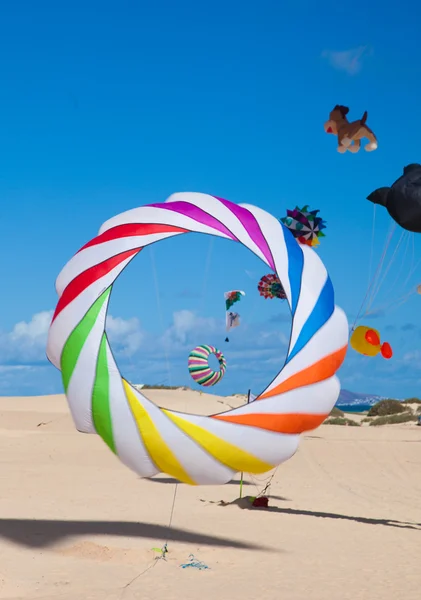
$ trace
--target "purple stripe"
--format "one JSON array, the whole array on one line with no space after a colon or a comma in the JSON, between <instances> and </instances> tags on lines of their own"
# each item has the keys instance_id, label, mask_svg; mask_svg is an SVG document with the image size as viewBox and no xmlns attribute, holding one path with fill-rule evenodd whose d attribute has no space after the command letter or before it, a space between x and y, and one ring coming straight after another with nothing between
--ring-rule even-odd
<instances>
[{"instance_id":1,"label":"purple stripe","mask_svg":"<svg viewBox=\"0 0 421 600\"><path fill-rule=\"evenodd\" d=\"M199 372L196 372L191 374L192 378L196 381L200 381L203 377L203 372L197 373Z\"/></svg>"},{"instance_id":2,"label":"purple stripe","mask_svg":"<svg viewBox=\"0 0 421 600\"><path fill-rule=\"evenodd\" d=\"M209 369L206 370L201 372L199 376L199 373L196 379L195 377L196 380L200 382L206 379L214 372Z\"/></svg>"},{"instance_id":3,"label":"purple stripe","mask_svg":"<svg viewBox=\"0 0 421 600\"><path fill-rule=\"evenodd\" d=\"M273 270L276 271L273 259L267 242L262 233L259 225L256 219L252 213L246 209L222 198L215 196L213 196L227 207L237 218L244 226L250 237L261 251L264 256Z\"/></svg>"},{"instance_id":4,"label":"purple stripe","mask_svg":"<svg viewBox=\"0 0 421 600\"><path fill-rule=\"evenodd\" d=\"M207 359L189 359L188 364L189 365L206 365L207 363Z\"/></svg>"},{"instance_id":5,"label":"purple stripe","mask_svg":"<svg viewBox=\"0 0 421 600\"><path fill-rule=\"evenodd\" d=\"M228 230L225 226L216 219L201 209L185 201L177 201L169 203L159 203L147 205L152 207L161 208L182 214L189 217L198 222L212 228L217 230L232 239L238 241L234 234Z\"/></svg>"}]
</instances>

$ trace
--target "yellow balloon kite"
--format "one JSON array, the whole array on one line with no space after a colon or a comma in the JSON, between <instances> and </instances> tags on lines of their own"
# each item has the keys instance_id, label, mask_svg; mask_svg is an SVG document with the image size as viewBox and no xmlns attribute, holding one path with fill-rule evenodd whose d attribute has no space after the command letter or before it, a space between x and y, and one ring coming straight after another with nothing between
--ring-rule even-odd
<instances>
[{"instance_id":1,"label":"yellow balloon kite","mask_svg":"<svg viewBox=\"0 0 421 600\"><path fill-rule=\"evenodd\" d=\"M363 355L373 357L380 353L385 359L390 359L393 355L392 349L388 341L381 344L379 332L372 328L364 326L358 326L353 332L350 339L350 344L353 349Z\"/></svg>"}]
</instances>

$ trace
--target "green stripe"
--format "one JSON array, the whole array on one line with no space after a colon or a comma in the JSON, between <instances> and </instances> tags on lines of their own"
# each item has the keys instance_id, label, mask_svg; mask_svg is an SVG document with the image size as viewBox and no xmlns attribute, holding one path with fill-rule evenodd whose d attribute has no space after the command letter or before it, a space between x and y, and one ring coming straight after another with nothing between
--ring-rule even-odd
<instances>
[{"instance_id":1,"label":"green stripe","mask_svg":"<svg viewBox=\"0 0 421 600\"><path fill-rule=\"evenodd\" d=\"M111 290L111 286L101 294L101 295L90 308L84 317L74 329L68 338L63 349L60 362L63 385L66 393L73 373L75 368L81 351L88 337L105 302L108 298Z\"/></svg>"},{"instance_id":2,"label":"green stripe","mask_svg":"<svg viewBox=\"0 0 421 600\"><path fill-rule=\"evenodd\" d=\"M96 374L92 397L92 412L94 425L97 432L113 452L116 453L115 445L113 435L112 423L110 407L109 382L109 374L107 356L107 344L106 335L104 331L99 351L96 369Z\"/></svg>"},{"instance_id":3,"label":"green stripe","mask_svg":"<svg viewBox=\"0 0 421 600\"><path fill-rule=\"evenodd\" d=\"M199 380L200 383L205 383L207 382L213 378L215 373L213 372L212 371L209 375L204 377Z\"/></svg>"}]
</instances>

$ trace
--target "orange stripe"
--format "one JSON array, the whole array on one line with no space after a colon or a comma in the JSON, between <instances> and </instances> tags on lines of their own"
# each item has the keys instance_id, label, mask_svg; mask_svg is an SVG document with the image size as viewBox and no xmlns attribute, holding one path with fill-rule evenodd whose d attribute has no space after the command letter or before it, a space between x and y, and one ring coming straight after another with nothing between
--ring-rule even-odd
<instances>
[{"instance_id":1,"label":"orange stripe","mask_svg":"<svg viewBox=\"0 0 421 600\"><path fill-rule=\"evenodd\" d=\"M274 388L258 397L258 400L260 400L287 392L294 389L322 381L334 375L344 361L348 346L347 345L339 350L327 356L321 360L307 368L293 375Z\"/></svg>"},{"instance_id":2,"label":"orange stripe","mask_svg":"<svg viewBox=\"0 0 421 600\"><path fill-rule=\"evenodd\" d=\"M216 415L212 418L238 424L252 426L278 433L291 434L299 434L305 431L316 429L326 418L328 414L248 414L227 416L221 415Z\"/></svg>"}]
</instances>

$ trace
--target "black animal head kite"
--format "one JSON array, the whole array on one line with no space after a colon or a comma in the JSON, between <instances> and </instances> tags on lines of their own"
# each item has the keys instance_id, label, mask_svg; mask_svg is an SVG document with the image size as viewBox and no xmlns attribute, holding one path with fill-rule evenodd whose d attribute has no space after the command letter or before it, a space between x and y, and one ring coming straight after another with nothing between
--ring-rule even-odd
<instances>
[{"instance_id":1,"label":"black animal head kite","mask_svg":"<svg viewBox=\"0 0 421 600\"><path fill-rule=\"evenodd\" d=\"M404 168L403 175L393 183L391 187L383 187L376 190L369 195L367 199L375 204L378 204L385 207L393 219L403 228L412 232L421 233L421 165L415 163L409 165Z\"/></svg>"}]
</instances>

